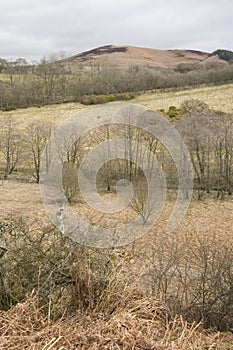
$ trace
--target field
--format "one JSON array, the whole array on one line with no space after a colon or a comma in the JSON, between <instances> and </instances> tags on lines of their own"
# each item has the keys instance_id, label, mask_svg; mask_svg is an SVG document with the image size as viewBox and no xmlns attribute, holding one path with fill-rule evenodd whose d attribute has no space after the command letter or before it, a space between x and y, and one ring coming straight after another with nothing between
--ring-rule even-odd
<instances>
[{"instance_id":1,"label":"field","mask_svg":"<svg viewBox=\"0 0 233 350\"><path fill-rule=\"evenodd\" d=\"M73 242L60 237L51 227L42 203L39 185L32 181L28 182L16 172L0 183L0 222L12 221L22 238L19 259L23 267L19 267L16 255L18 247L13 245L1 261L4 266L9 268L9 279L14 296L17 292L14 285L16 279L15 270L19 268L19 279L23 281L18 290L20 303L8 310L0 312L0 349L71 350L103 349L148 350L230 350L233 346L232 278L233 274L233 204L232 195L226 200L207 198L201 201L192 201L188 210L180 225L173 233L169 234L164 230L174 204L168 197L162 214L154 227L144 236L133 244L122 248L99 251L77 247ZM129 102L143 105L156 111L163 109L167 111L171 105L179 108L184 101L190 99L198 99L208 104L210 108L233 114L233 83L219 86L205 87L174 92L158 92L141 94ZM0 112L0 119L6 119L11 116L23 132L32 122L50 121L57 125L85 107L79 103L65 103L67 104L33 107L7 112ZM114 225L135 214L131 208L120 217L95 215L85 203L74 203L72 207L75 212L84 216L93 222L110 222ZM72 275L75 281L71 284L54 280L60 272L62 277ZM47 285L47 289L39 297L35 289ZM50 226L51 237L43 231ZM27 298L23 298L23 288L27 289ZM46 253L50 254L48 260L44 260ZM43 277L43 267L48 269ZM51 250L45 247L51 243ZM35 246L41 254L35 253ZM37 263L32 259L41 258ZM46 298L46 303L39 304ZM24 272L29 274L24 278ZM50 272L50 263L53 268Z\"/></svg>"},{"instance_id":2,"label":"field","mask_svg":"<svg viewBox=\"0 0 233 350\"><path fill-rule=\"evenodd\" d=\"M233 113L233 83L224 85L209 87L208 86L199 88L193 89L184 90L176 92L165 92L148 94L144 94L140 96L136 99L136 102L154 110L158 110L163 109L167 110L169 107L174 105L178 108L180 107L181 103L188 99L197 99L206 103L215 110L220 110L227 113Z\"/></svg>"},{"instance_id":3,"label":"field","mask_svg":"<svg viewBox=\"0 0 233 350\"><path fill-rule=\"evenodd\" d=\"M190 99L197 99L206 103L212 108L216 110L220 110L227 113L233 113L233 84L226 84L224 85L209 87L208 86L199 88L183 90L175 92L158 92L142 94L129 102L139 104L147 107L155 111L159 111L161 109L167 110L171 106L175 106L179 108L183 101ZM66 119L85 107L79 103L65 103L67 104L54 105L39 107L33 107L6 112L0 112L0 117L7 118L7 116L12 115L21 126L25 127L30 123L36 120L52 121L53 122L58 123Z\"/></svg>"}]
</instances>

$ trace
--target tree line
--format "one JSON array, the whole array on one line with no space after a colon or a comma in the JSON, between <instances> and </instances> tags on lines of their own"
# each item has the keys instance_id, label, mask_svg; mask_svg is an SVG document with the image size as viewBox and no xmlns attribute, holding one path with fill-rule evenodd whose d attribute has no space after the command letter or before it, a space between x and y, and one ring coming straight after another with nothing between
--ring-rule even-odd
<instances>
[{"instance_id":1,"label":"tree line","mask_svg":"<svg viewBox=\"0 0 233 350\"><path fill-rule=\"evenodd\" d=\"M233 65L230 63L209 62L204 64L181 64L174 68L157 68L138 66L132 66L127 69L123 69L112 67L108 67L98 63L91 63L85 67L80 66L74 70L74 67L65 65L62 61L50 60L43 59L40 63L34 64L28 64L24 59L20 58L14 61L8 61L0 58L0 110L9 110L20 107L76 101L87 104L100 103L104 103L108 100L107 96L115 96L111 99L129 99L129 96L124 97L117 95L120 94L138 92L157 89L178 89L185 86L195 86L205 83L210 84L214 84L226 82L233 80ZM102 95L102 97L97 98L95 97Z\"/></svg>"}]
</instances>

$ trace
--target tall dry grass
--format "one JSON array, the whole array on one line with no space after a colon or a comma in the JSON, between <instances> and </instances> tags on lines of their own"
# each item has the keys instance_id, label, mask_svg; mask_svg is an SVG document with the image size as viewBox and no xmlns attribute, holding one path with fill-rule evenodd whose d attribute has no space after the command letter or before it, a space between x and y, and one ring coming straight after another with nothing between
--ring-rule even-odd
<instances>
[{"instance_id":1,"label":"tall dry grass","mask_svg":"<svg viewBox=\"0 0 233 350\"><path fill-rule=\"evenodd\" d=\"M167 236L163 230L162 225L139 241L121 249L98 250L82 247L62 236L50 226L34 230L23 221L11 218L12 232L8 232L8 251L1 260L1 270L5 279L5 285L1 285L1 298L7 295L9 303L6 311L0 312L0 349L56 349L60 350L71 349L166 349L187 350L208 349L231 350L233 342L233 337L231 333L232 315L231 293L232 269L232 255L230 235L211 234L212 226L207 232L176 232ZM230 332L220 332L216 330L219 320L222 327ZM15 307L10 295L18 302ZM189 217L183 227L192 227L187 225Z\"/></svg>"},{"instance_id":2,"label":"tall dry grass","mask_svg":"<svg viewBox=\"0 0 233 350\"><path fill-rule=\"evenodd\" d=\"M229 333L209 333L205 332L200 324L189 324L184 321L182 317L176 317L171 320L166 306L153 299L143 299L132 302L130 306L126 306L124 310L117 310L107 318L100 315L79 314L65 319L61 319L54 323L49 323L42 314L38 308L36 299L32 298L28 298L25 302L18 305L6 312L0 314L0 343L1 349L14 350L24 349L33 350L63 350L67 349L72 350L90 350L112 349L137 350L141 349L146 350L198 350L203 349L228 350L232 349L233 336Z\"/></svg>"}]
</instances>

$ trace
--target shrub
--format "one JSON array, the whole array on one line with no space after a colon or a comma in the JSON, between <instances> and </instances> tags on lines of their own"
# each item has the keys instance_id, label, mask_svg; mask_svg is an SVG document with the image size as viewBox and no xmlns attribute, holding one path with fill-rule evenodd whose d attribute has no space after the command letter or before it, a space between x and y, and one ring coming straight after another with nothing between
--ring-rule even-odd
<instances>
[{"instance_id":1,"label":"shrub","mask_svg":"<svg viewBox=\"0 0 233 350\"><path fill-rule=\"evenodd\" d=\"M83 312L94 312L111 313L114 308L122 302L121 295L127 284L123 277L122 272L124 267L119 258L117 253L113 249L105 250L101 250L80 246L61 234L57 229L50 225L35 230L31 228L20 219L16 220L10 218L13 229L5 235L8 251L1 260L0 271L0 309L5 310L9 308L15 303L24 301L26 297L34 291L38 298L39 304L50 319L56 319L66 312L70 312L77 309Z\"/></svg>"},{"instance_id":2,"label":"shrub","mask_svg":"<svg viewBox=\"0 0 233 350\"><path fill-rule=\"evenodd\" d=\"M218 55L220 59L222 59L226 61L233 61L233 52L229 50L219 49L215 51L211 54L216 55Z\"/></svg>"},{"instance_id":3,"label":"shrub","mask_svg":"<svg viewBox=\"0 0 233 350\"><path fill-rule=\"evenodd\" d=\"M170 106L168 111L167 114L169 117L170 118L178 118L180 115L180 110L174 106Z\"/></svg>"},{"instance_id":4,"label":"shrub","mask_svg":"<svg viewBox=\"0 0 233 350\"><path fill-rule=\"evenodd\" d=\"M210 110L208 104L207 104L204 102L197 99L189 99L191 100L186 100L182 103L180 107L180 111L181 115L190 115L203 114L207 114Z\"/></svg>"},{"instance_id":5,"label":"shrub","mask_svg":"<svg viewBox=\"0 0 233 350\"><path fill-rule=\"evenodd\" d=\"M49 319L55 319L66 313L77 311L82 314L111 316L117 310L125 310L126 306L138 299L138 304L142 303L144 298L151 298L167 304L173 315L180 314L190 322L202 322L206 328L215 328L219 330L231 330L233 326L233 244L231 234L222 236L209 230L205 232L192 232L189 228L186 234L178 232L168 234L162 231L153 232L148 236L126 247L115 249L100 250L81 246L60 234L53 226L46 226L35 230L35 226L31 228L22 221L14 218L11 222L12 230L5 233L8 251L1 260L0 271L0 305L3 310L11 307L14 303L23 301L33 291L37 296L42 309ZM144 306L149 308L149 303L145 302Z\"/></svg>"},{"instance_id":6,"label":"shrub","mask_svg":"<svg viewBox=\"0 0 233 350\"><path fill-rule=\"evenodd\" d=\"M125 100L127 101L132 99L135 98L136 94L134 93L117 93L119 94L115 94L103 95L105 94L97 95L84 95L79 98L79 102L80 102L85 105L100 104L108 103L109 102L121 100Z\"/></svg>"}]
</instances>

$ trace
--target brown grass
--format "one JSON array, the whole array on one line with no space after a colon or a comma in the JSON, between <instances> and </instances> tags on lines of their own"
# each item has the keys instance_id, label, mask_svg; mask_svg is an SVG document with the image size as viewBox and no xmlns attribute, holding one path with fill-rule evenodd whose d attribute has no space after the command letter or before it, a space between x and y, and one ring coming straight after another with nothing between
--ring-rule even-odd
<instances>
[{"instance_id":1,"label":"brown grass","mask_svg":"<svg viewBox=\"0 0 233 350\"><path fill-rule=\"evenodd\" d=\"M107 319L96 315L91 316L87 314L74 316L64 320L60 320L51 325L42 315L37 306L36 300L32 298L28 298L26 302L19 304L13 308L6 312L1 313L0 318L0 346L2 350L17 350L21 349L36 350L63 350L67 349L72 350L85 350L89 349L96 350L106 349L143 350L188 350L213 349L230 350L233 340L232 334L219 334L221 333L209 334L205 333L200 325L196 324L189 325L180 317L170 320L169 311L166 306L153 299L136 300L122 310L118 310Z\"/></svg>"},{"instance_id":2,"label":"brown grass","mask_svg":"<svg viewBox=\"0 0 233 350\"><path fill-rule=\"evenodd\" d=\"M191 89L174 92L159 92L142 94L135 99L136 103L143 105L156 111L157 110L164 109L167 111L170 106L176 106L178 109L182 103L186 100L193 99L197 99L206 103L214 110L220 110L226 113L233 113L233 84L225 84L223 85L210 87L192 88Z\"/></svg>"},{"instance_id":3,"label":"brown grass","mask_svg":"<svg viewBox=\"0 0 233 350\"><path fill-rule=\"evenodd\" d=\"M137 350L141 349L156 350L197 350L202 349L231 350L233 342L233 335L226 333L206 333L200 324L189 324L179 316L172 316L167 306L155 298L149 297L142 297L142 294L134 295L125 288L122 292L120 301L116 303L117 307L113 312L102 313L101 310L106 310L109 306L109 298L114 294L114 290L109 289L94 310L78 311L76 315L67 317L59 320L54 323L49 323L47 319L38 308L36 299L29 298L25 303L21 303L8 311L0 313L0 348L4 350L19 350L23 349L34 350L68 350L78 349L82 350L113 349ZM178 239L185 237L195 245L196 237L201 233L206 236L211 235L213 231L220 237L231 240L233 232L233 201L224 202L207 200L200 203L196 202L192 203L185 218L175 234ZM5 181L4 186L0 188L1 194L0 207L2 216L13 214L22 215L28 223L36 221L39 225L47 221L41 201L38 185ZM164 237L163 233L166 222L172 209L173 203L167 203L162 216L156 227L156 233L157 239ZM125 268L130 270L133 279L137 279L139 266L134 266L134 259ZM150 234L136 244L136 252L141 244L145 246L152 243ZM148 269L146 261L142 259L140 265L140 271ZM83 204L82 211L88 213L87 207Z\"/></svg>"},{"instance_id":4,"label":"brown grass","mask_svg":"<svg viewBox=\"0 0 233 350\"><path fill-rule=\"evenodd\" d=\"M134 103L142 105L156 111L163 109L168 110L170 106L175 105L178 109L185 100L192 99L198 99L208 104L212 108L216 110L220 110L227 113L233 113L233 84L225 84L219 86L195 88L174 92L166 92L146 93L139 96L134 99L127 102L128 103ZM6 112L0 111L0 120L12 116L20 127L22 129L27 127L31 122L50 121L56 125L70 117L84 108L91 108L78 103L65 103L65 104L45 106L39 108L37 107L32 107L24 109L18 109L14 111Z\"/></svg>"},{"instance_id":5,"label":"brown grass","mask_svg":"<svg viewBox=\"0 0 233 350\"><path fill-rule=\"evenodd\" d=\"M222 61L217 57L210 57L209 53L186 50L162 50L130 46L113 46L98 48L93 51L80 54L64 60L66 64L75 65L82 63L84 66L89 64L94 61L97 63L126 68L137 65L141 66L158 67L171 68L175 67L181 63L197 63L212 60L219 62Z\"/></svg>"},{"instance_id":6,"label":"brown grass","mask_svg":"<svg viewBox=\"0 0 233 350\"><path fill-rule=\"evenodd\" d=\"M27 127L30 123L37 122L51 122L55 124L55 125L68 118L79 111L81 109L85 108L83 104L77 103L66 103L64 104L59 104L40 107L41 108L35 107L31 107L23 109L18 109L14 111L10 111L4 112L0 111L0 118L7 118L11 116L15 119L19 126L19 127L23 128Z\"/></svg>"},{"instance_id":7,"label":"brown grass","mask_svg":"<svg viewBox=\"0 0 233 350\"><path fill-rule=\"evenodd\" d=\"M203 200L205 201L191 203L190 207L182 223L177 230L180 233L188 231L194 233L199 231L206 232L213 230L217 231L221 234L233 235L233 228L232 224L233 220L233 202L230 198L228 201L218 201L209 199ZM41 199L39 185L19 182L9 180L4 182L3 186L0 186L0 218L14 215L21 216L26 220L37 221L47 221L45 212ZM88 207L85 203L77 203L71 208L76 214L81 215L85 218L90 220L94 223L97 223L101 220L105 220L104 224L107 225L109 223L112 227L116 222L119 223L119 217L122 223L131 219L134 213L130 208L124 216L121 211L119 216L116 214L112 215L106 214L103 218L103 214L96 212ZM157 226L157 230L163 230L173 207L173 203L168 202ZM105 197L108 198L109 194Z\"/></svg>"}]
</instances>

